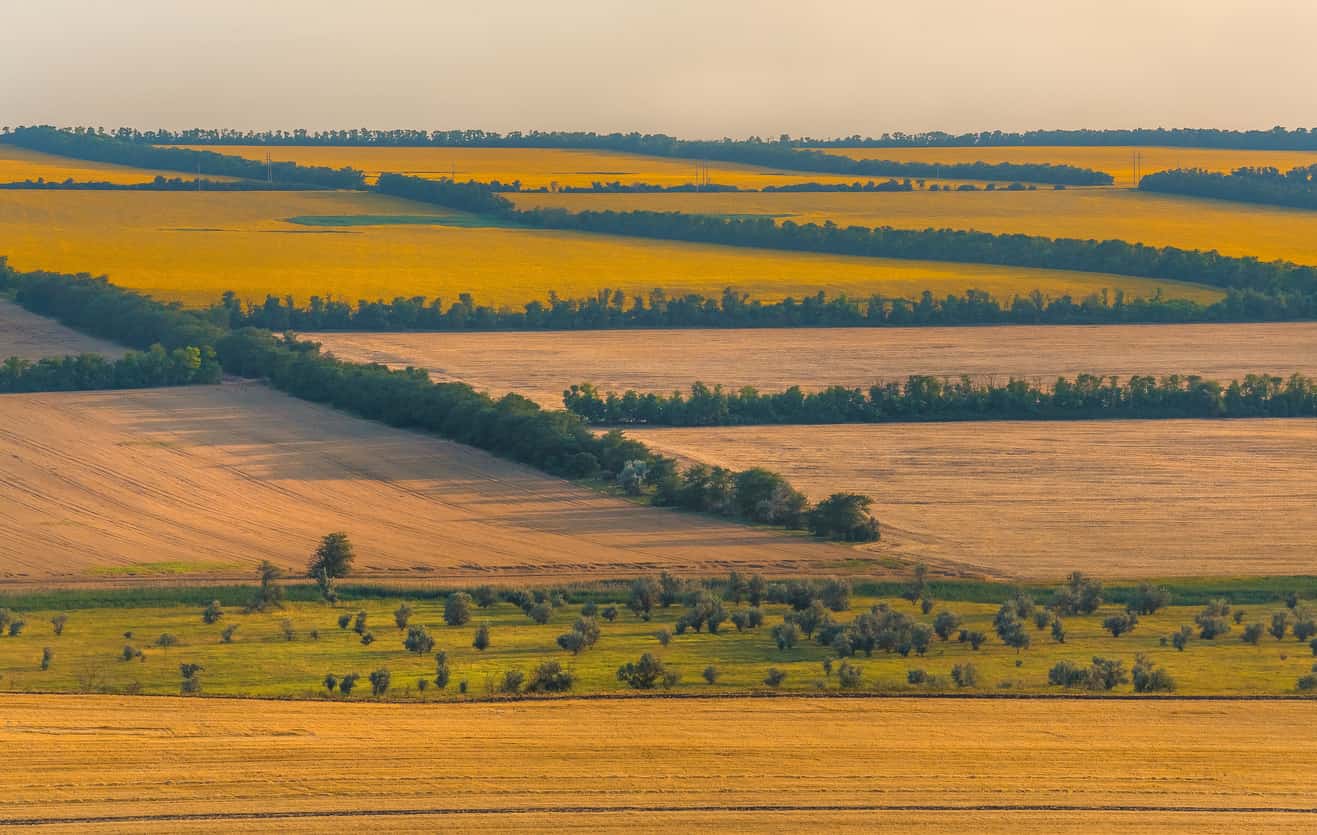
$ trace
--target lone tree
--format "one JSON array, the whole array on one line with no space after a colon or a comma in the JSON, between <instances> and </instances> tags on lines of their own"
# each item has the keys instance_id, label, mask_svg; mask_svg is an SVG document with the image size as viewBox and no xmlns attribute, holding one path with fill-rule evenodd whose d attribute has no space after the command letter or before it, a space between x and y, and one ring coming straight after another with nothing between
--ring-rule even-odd
<instances>
[{"instance_id":1,"label":"lone tree","mask_svg":"<svg viewBox=\"0 0 1317 835\"><path fill-rule=\"evenodd\" d=\"M462 592L454 592L449 595L445 601L444 618L447 625L452 626L462 626L470 621L472 599L469 594Z\"/></svg>"},{"instance_id":2,"label":"lone tree","mask_svg":"<svg viewBox=\"0 0 1317 835\"><path fill-rule=\"evenodd\" d=\"M264 612L272 608L283 608L283 588L276 583L283 575L283 571L268 561L262 561L258 568L259 585L255 596L248 606L248 611Z\"/></svg>"},{"instance_id":3,"label":"lone tree","mask_svg":"<svg viewBox=\"0 0 1317 835\"><path fill-rule=\"evenodd\" d=\"M345 532L333 532L324 536L312 556L308 564L308 576L316 582L325 600L331 603L337 601L336 582L350 573L355 552Z\"/></svg>"}]
</instances>

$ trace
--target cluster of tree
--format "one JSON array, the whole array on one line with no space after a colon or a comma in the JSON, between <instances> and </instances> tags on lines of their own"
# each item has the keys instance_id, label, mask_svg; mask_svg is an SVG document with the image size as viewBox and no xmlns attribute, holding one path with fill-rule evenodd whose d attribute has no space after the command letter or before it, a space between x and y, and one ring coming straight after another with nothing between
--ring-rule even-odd
<instances>
[{"instance_id":1,"label":"cluster of tree","mask_svg":"<svg viewBox=\"0 0 1317 835\"><path fill-rule=\"evenodd\" d=\"M1305 167L1297 167L1285 172L1273 167L1239 168L1228 174L1197 169L1180 169L1160 172L1145 176L1140 181L1139 190L1244 202L1277 205L1307 209L1317 209L1317 165Z\"/></svg>"},{"instance_id":2,"label":"cluster of tree","mask_svg":"<svg viewBox=\"0 0 1317 835\"><path fill-rule=\"evenodd\" d=\"M1012 378L1009 382L975 381L967 375L954 379L915 374L903 382L876 383L868 388L835 386L808 393L796 385L777 393L762 393L748 386L735 391L696 382L688 395L628 392L602 394L591 384L574 385L564 393L565 408L594 425L641 424L671 426L701 426L786 424L869 423L900 421L1283 417L1317 416L1317 383L1297 373L1288 378L1253 374L1226 384L1192 375L1134 375L1123 385L1118 378L1082 374L1073 379L1060 377L1051 386Z\"/></svg>"},{"instance_id":3,"label":"cluster of tree","mask_svg":"<svg viewBox=\"0 0 1317 835\"><path fill-rule=\"evenodd\" d=\"M35 362L11 356L0 364L0 393L138 388L218 383L223 374L213 348L182 347L167 351L158 343L145 352L129 352L114 361L96 353L44 358Z\"/></svg>"},{"instance_id":4,"label":"cluster of tree","mask_svg":"<svg viewBox=\"0 0 1317 835\"><path fill-rule=\"evenodd\" d=\"M0 183L0 189L13 190L79 190L112 191L272 191L318 190L324 186L293 183L279 184L247 180L221 181L199 178L168 178L159 175L147 182L127 184L102 181L75 181L72 177L61 181L47 181L42 178L4 183Z\"/></svg>"},{"instance_id":5,"label":"cluster of tree","mask_svg":"<svg viewBox=\"0 0 1317 835\"><path fill-rule=\"evenodd\" d=\"M657 184L638 182L624 183L619 181L605 182L594 181L590 186L560 186L556 190L563 193L658 193L735 192L740 190L737 186L717 183L690 183L666 186ZM546 186L538 191L549 191Z\"/></svg>"},{"instance_id":6,"label":"cluster of tree","mask_svg":"<svg viewBox=\"0 0 1317 835\"><path fill-rule=\"evenodd\" d=\"M56 155L131 166L274 182L321 186L329 188L357 189L364 187L364 175L359 171L349 168L308 167L289 162L266 163L211 151L163 147L90 128L61 129L49 126L16 127L0 136L1 142Z\"/></svg>"},{"instance_id":7,"label":"cluster of tree","mask_svg":"<svg viewBox=\"0 0 1317 835\"><path fill-rule=\"evenodd\" d=\"M593 297L570 299L551 294L547 301L530 301L521 310L480 304L465 292L451 302L419 296L352 303L330 297L312 296L306 305L297 305L291 297L267 296L263 303L244 303L228 292L208 315L233 328L249 326L278 330L460 331L465 330L581 330L641 328L857 327L982 324L1085 324L1215 321L1269 321L1317 317L1317 294L1286 293L1274 295L1229 289L1225 298L1210 305L1161 297L1127 300L1123 291L1095 293L1077 302L1068 294L1054 299L1037 291L1002 302L977 289L939 299L927 291L917 300L876 296L856 301L842 295L829 298L825 293L767 303L728 288L719 299L691 293L671 298L661 289L630 297L621 291L602 290Z\"/></svg>"},{"instance_id":8,"label":"cluster of tree","mask_svg":"<svg viewBox=\"0 0 1317 835\"><path fill-rule=\"evenodd\" d=\"M906 230L894 228L803 224L766 217L734 217L646 211L586 211L574 213L561 208L513 209L510 202L487 189L483 202L501 217L527 226L754 248L817 252L854 256L949 261L1097 272L1200 283L1224 288L1251 289L1273 294L1284 292L1317 293L1317 269L1281 261L1261 262L1251 258L1231 258L1214 252L1153 247L1113 240L1097 241L944 229ZM468 197L446 203L454 189L480 190L479 184L428 180L402 175L381 176L378 187L382 193L463 209L473 200Z\"/></svg>"},{"instance_id":9,"label":"cluster of tree","mask_svg":"<svg viewBox=\"0 0 1317 835\"><path fill-rule=\"evenodd\" d=\"M1042 130L1021 132L989 131L954 134L937 131L906 134L902 132L885 133L878 137L853 136L823 140L815 139L798 139L792 141L806 146L829 147L950 147L1047 146L1157 146L1280 150L1317 150L1317 129L1298 128L1290 130L1278 126L1267 130L1195 129L1191 128Z\"/></svg>"},{"instance_id":10,"label":"cluster of tree","mask_svg":"<svg viewBox=\"0 0 1317 835\"><path fill-rule=\"evenodd\" d=\"M908 192L914 190L914 185L910 179L899 181L895 179L889 179L885 181L877 182L872 180L862 183L857 181L849 184L841 183L824 183L812 182L787 184L778 186L772 185L764 186L761 190L765 192Z\"/></svg>"},{"instance_id":11,"label":"cluster of tree","mask_svg":"<svg viewBox=\"0 0 1317 835\"><path fill-rule=\"evenodd\" d=\"M991 180L1019 180L1076 185L1108 185L1113 181L1109 174L1068 165L1007 163L991 164L978 162L943 165L885 160L860 160L810 149L784 135L773 141L755 137L739 140L691 141L660 134L572 132L516 132L505 134L484 131L354 130L313 132L306 131L248 132L226 130L148 131L121 129L113 134L116 138L136 143L185 144L355 145L370 146L495 147L597 149L694 160L730 162L782 169L859 176L899 176Z\"/></svg>"}]
</instances>

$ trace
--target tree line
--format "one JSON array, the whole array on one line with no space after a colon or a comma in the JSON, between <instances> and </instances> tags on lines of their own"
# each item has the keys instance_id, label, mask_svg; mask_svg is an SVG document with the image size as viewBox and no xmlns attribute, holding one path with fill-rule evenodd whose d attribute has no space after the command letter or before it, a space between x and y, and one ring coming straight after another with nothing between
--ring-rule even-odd
<instances>
[{"instance_id":1,"label":"tree line","mask_svg":"<svg viewBox=\"0 0 1317 835\"><path fill-rule=\"evenodd\" d=\"M144 168L153 168L265 181L269 175L276 182L322 186L329 188L355 189L364 188L364 174L353 169L303 166L292 162L272 162L269 167L263 162L210 151L162 147L143 142L136 142L89 128L59 129L48 126L18 127L0 136L0 142L57 155Z\"/></svg>"},{"instance_id":2,"label":"tree line","mask_svg":"<svg viewBox=\"0 0 1317 835\"><path fill-rule=\"evenodd\" d=\"M129 352L114 361L96 353L44 358L35 362L11 356L0 364L0 393L141 388L216 383L220 381L222 372L213 347L178 347L168 352L158 343L145 352Z\"/></svg>"},{"instance_id":3,"label":"tree line","mask_svg":"<svg viewBox=\"0 0 1317 835\"><path fill-rule=\"evenodd\" d=\"M851 136L831 139L796 139L797 144L821 147L933 147L1066 146L1157 146L1272 150L1317 150L1317 128L1286 129L1278 126L1267 130L1236 130L1181 128L1123 129L1036 130L1022 132L988 131L955 134L937 131L912 133L893 132L874 137Z\"/></svg>"},{"instance_id":4,"label":"tree line","mask_svg":"<svg viewBox=\"0 0 1317 835\"><path fill-rule=\"evenodd\" d=\"M943 229L907 230L888 227L838 226L830 222L799 224L789 220L779 223L772 217L732 217L644 211L594 211L572 212L558 208L516 209L511 202L475 182L462 184L392 174L380 176L376 189L385 194L462 209L477 205L505 219L535 227L756 248L816 252L855 256L946 261L1096 272L1199 283L1224 288L1251 289L1271 294L1298 292L1309 296L1317 292L1317 268L1284 262L1222 256L1218 252L1147 246L1115 240L1100 241ZM473 193L483 189L486 194L478 200Z\"/></svg>"},{"instance_id":5,"label":"tree line","mask_svg":"<svg viewBox=\"0 0 1317 835\"><path fill-rule=\"evenodd\" d=\"M104 181L78 181L71 178L59 181L40 178L0 183L0 189L11 190L79 190L112 191L282 191L316 190L324 187L312 185L291 183L271 183L249 180L224 181L190 178L167 178L158 174L151 181L127 184Z\"/></svg>"},{"instance_id":6,"label":"tree line","mask_svg":"<svg viewBox=\"0 0 1317 835\"><path fill-rule=\"evenodd\" d=\"M1228 174L1197 169L1180 169L1160 172L1145 176L1140 180L1139 190L1147 191L1317 210L1317 165L1303 167L1295 167L1284 173L1274 167L1241 167Z\"/></svg>"},{"instance_id":7,"label":"tree line","mask_svg":"<svg viewBox=\"0 0 1317 835\"><path fill-rule=\"evenodd\" d=\"M1123 384L1118 378L1083 374L1073 378L1060 377L1051 386L1013 378L1008 383L976 382L966 375L956 379L914 374L902 382L879 382L867 388L836 386L808 392L796 386L774 393L762 393L751 387L732 390L696 382L687 394L639 393L635 391L601 393L591 384L574 385L564 393L565 408L594 425L724 426L729 425L868 423L915 421L1301 417L1317 417L1317 383L1297 373L1288 378L1253 374L1226 384L1192 375L1132 376Z\"/></svg>"},{"instance_id":8,"label":"tree line","mask_svg":"<svg viewBox=\"0 0 1317 835\"><path fill-rule=\"evenodd\" d=\"M18 273L0 258L0 289L12 289L21 305L95 335L136 345L160 343L160 351L196 346L204 353L210 347L224 372L263 380L294 396L397 427L421 430L565 477L596 480L654 504L793 528L807 528L819 537L848 540L876 539L879 527L868 512L871 498L839 493L812 506L780 476L758 469L741 473L698 465L682 470L675 461L618 432L595 434L581 417L562 410L546 410L521 395L508 394L496 400L464 383L432 383L423 371L345 362L321 354L316 344L250 327L231 329L207 312L187 311L114 286L102 278L51 273Z\"/></svg>"},{"instance_id":9,"label":"tree line","mask_svg":"<svg viewBox=\"0 0 1317 835\"><path fill-rule=\"evenodd\" d=\"M807 148L801 143L784 136L774 140L725 138L713 141L685 140L662 134L571 132L516 132L505 134L481 131L376 131L372 130L243 132L227 130L145 131L121 129L112 134L118 139L145 144L268 145L386 146L594 149L694 160L730 162L782 169L859 176L935 177L954 179L1024 181L1071 185L1110 185L1114 179L1107 173L1064 164L1040 163L995 163L972 162L948 164L887 160L859 160Z\"/></svg>"}]
</instances>

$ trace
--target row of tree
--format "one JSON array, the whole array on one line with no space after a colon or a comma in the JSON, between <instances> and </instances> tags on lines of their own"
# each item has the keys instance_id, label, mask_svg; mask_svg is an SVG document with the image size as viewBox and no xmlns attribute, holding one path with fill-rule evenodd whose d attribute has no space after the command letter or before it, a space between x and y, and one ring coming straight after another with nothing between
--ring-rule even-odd
<instances>
[{"instance_id":1,"label":"row of tree","mask_svg":"<svg viewBox=\"0 0 1317 835\"><path fill-rule=\"evenodd\" d=\"M378 365L348 363L320 354L318 345L247 326L233 330L200 314L120 289L103 279L52 273L18 273L0 259L0 289L13 289L20 304L96 335L136 344L147 339L162 346L161 351L190 346L212 350L224 372L264 380L287 393L393 426L422 430L563 476L602 479L633 495L647 497L655 503L791 527L808 527L819 536L840 539L877 538L877 524L868 516L869 498L832 497L813 509L800 497L797 516L760 508L758 501L782 491L799 497L782 478L771 473L767 489L762 478L740 480L744 474L730 473L731 491L695 489L711 478L698 466L682 472L674 461L617 432L596 435L581 417L562 410L546 410L524 397L512 393L496 400L464 383L434 383L419 369L394 371Z\"/></svg>"},{"instance_id":2,"label":"row of tree","mask_svg":"<svg viewBox=\"0 0 1317 835\"><path fill-rule=\"evenodd\" d=\"M569 132L496 133L481 131L384 131L362 130L333 131L249 132L224 130L148 131L121 129L111 135L126 141L150 144L386 146L563 148L615 151L666 157L756 165L778 169L861 176L934 177L957 179L1021 181L1074 185L1109 185L1114 181L1109 174L1075 166L1047 163L991 163L975 162L948 164L872 159L860 160L810 149L786 136L767 141L757 137L703 141L682 140L664 134Z\"/></svg>"},{"instance_id":3,"label":"row of tree","mask_svg":"<svg viewBox=\"0 0 1317 835\"><path fill-rule=\"evenodd\" d=\"M638 424L673 426L858 423L934 420L1036 420L1168 418L1317 417L1317 383L1297 373L1288 378L1251 374L1225 385L1193 375L1133 376L1124 384L1118 378L1082 374L1073 379L1060 377L1051 386L1016 378L1005 383L916 375L902 382L877 383L868 388L836 386L806 393L798 385L776 393L762 393L749 386L734 391L695 382L688 395L628 392L603 394L590 384L574 385L563 394L566 408L591 423L605 425Z\"/></svg>"},{"instance_id":4,"label":"row of tree","mask_svg":"<svg viewBox=\"0 0 1317 835\"><path fill-rule=\"evenodd\" d=\"M302 166L292 162L266 163L211 151L156 146L148 142L137 142L90 128L61 129L49 126L15 128L0 136L1 142L56 155L138 167L259 180L335 188L358 189L364 187L364 175L355 169Z\"/></svg>"},{"instance_id":5,"label":"row of tree","mask_svg":"<svg viewBox=\"0 0 1317 835\"><path fill-rule=\"evenodd\" d=\"M793 139L798 144L821 147L974 147L1027 146L1152 146L1280 150L1317 150L1317 129L1298 128L1292 130L1277 126L1267 130L1196 129L1192 128L1041 130L1019 132L989 131L955 134L938 131L913 133L893 132L874 137L851 136L824 140L814 139Z\"/></svg>"},{"instance_id":6,"label":"row of tree","mask_svg":"<svg viewBox=\"0 0 1317 835\"><path fill-rule=\"evenodd\" d=\"M1296 167L1284 172L1274 167L1243 167L1226 174L1198 169L1180 169L1160 172L1145 176L1140 180L1139 190L1308 209L1317 209L1317 165L1303 167Z\"/></svg>"},{"instance_id":7,"label":"row of tree","mask_svg":"<svg viewBox=\"0 0 1317 835\"><path fill-rule=\"evenodd\" d=\"M1271 294L1297 292L1306 295L1317 293L1317 267L1223 256L1216 252L1147 246L1115 240L1097 241L944 229L907 230L888 227L837 226L831 222L802 224L765 217L733 217L645 211L586 211L574 213L560 208L515 209L511 202L476 182L461 184L391 174L380 176L377 189L389 195L461 209L494 213L504 219L534 227L765 249L816 252L853 256L946 261L1106 273L1198 283L1224 288L1251 289ZM484 190L484 197L476 199L474 192Z\"/></svg>"},{"instance_id":8,"label":"row of tree","mask_svg":"<svg viewBox=\"0 0 1317 835\"><path fill-rule=\"evenodd\" d=\"M113 361L95 353L46 358L33 362L17 357L10 357L0 364L0 393L141 388L197 384L218 383L223 374L213 347L181 347L168 351L157 343L144 353L130 352Z\"/></svg>"},{"instance_id":9,"label":"row of tree","mask_svg":"<svg viewBox=\"0 0 1317 835\"><path fill-rule=\"evenodd\" d=\"M57 190L104 191L274 191L315 190L322 186L298 184L276 184L252 180L219 181L208 179L186 178L177 177L167 178L158 174L150 181L128 184L103 181L78 181L70 178L60 181L39 179L0 183L0 190Z\"/></svg>"}]
</instances>

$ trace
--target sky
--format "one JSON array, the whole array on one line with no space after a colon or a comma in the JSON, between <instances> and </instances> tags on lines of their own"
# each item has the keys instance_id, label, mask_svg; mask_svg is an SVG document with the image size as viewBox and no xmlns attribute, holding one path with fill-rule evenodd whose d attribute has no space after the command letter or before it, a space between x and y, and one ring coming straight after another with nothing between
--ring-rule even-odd
<instances>
[{"instance_id":1,"label":"sky","mask_svg":"<svg viewBox=\"0 0 1317 835\"><path fill-rule=\"evenodd\" d=\"M662 132L690 138L877 135L891 131L1120 127L1317 128L1317 3L1312 0L801 0L369 0L220 0L209 4L180 0L5 0L0 67L0 124L262 129L389 128Z\"/></svg>"}]
</instances>

